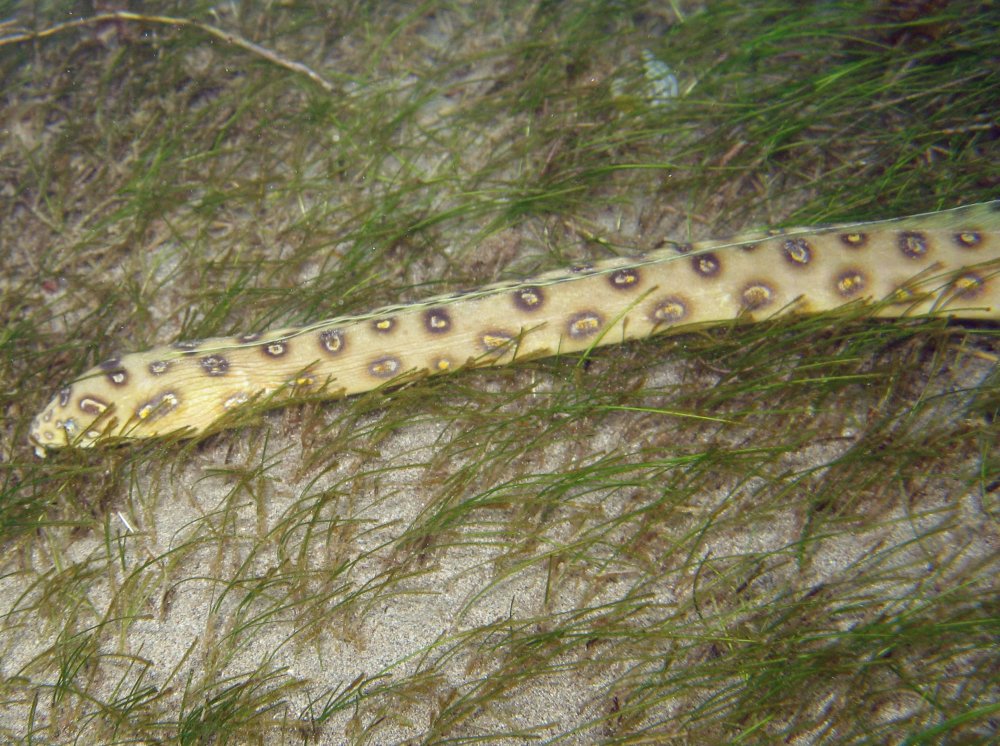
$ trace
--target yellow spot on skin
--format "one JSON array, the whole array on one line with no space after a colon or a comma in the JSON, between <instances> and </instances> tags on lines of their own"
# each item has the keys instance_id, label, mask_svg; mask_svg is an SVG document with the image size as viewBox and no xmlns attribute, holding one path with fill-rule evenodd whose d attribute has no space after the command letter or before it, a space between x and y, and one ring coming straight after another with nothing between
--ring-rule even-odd
<instances>
[{"instance_id":1,"label":"yellow spot on skin","mask_svg":"<svg viewBox=\"0 0 1000 746\"><path fill-rule=\"evenodd\" d=\"M451 369L451 361L446 358L441 358L433 362L432 369L438 372L446 372Z\"/></svg>"}]
</instances>

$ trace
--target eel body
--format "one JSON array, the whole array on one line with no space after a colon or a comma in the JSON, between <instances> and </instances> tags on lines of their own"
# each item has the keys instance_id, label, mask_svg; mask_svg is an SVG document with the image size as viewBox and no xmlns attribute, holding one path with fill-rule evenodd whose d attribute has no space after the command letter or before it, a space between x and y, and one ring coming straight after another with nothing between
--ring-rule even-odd
<instances>
[{"instance_id":1,"label":"eel body","mask_svg":"<svg viewBox=\"0 0 1000 746\"><path fill-rule=\"evenodd\" d=\"M61 389L32 423L29 440L40 456L53 447L86 446L121 438L142 438L182 431L191 436L226 423L225 414L242 405L285 392L314 390L319 397L349 395L400 382L415 375L444 373L465 367L507 364L521 359L581 351L699 324L829 310L854 302L875 302L874 314L889 317L941 314L963 318L1000 319L1000 200L894 220L774 232L732 240L670 245L644 255L610 259L541 275L522 282L507 282L299 327L246 335L180 342L106 360Z\"/></svg>"}]
</instances>

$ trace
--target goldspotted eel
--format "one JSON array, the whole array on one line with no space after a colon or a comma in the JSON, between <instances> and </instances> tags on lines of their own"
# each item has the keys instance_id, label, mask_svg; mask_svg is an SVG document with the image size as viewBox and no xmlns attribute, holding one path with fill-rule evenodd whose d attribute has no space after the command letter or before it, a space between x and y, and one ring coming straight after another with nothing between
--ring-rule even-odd
<instances>
[{"instance_id":1,"label":"goldspotted eel","mask_svg":"<svg viewBox=\"0 0 1000 746\"><path fill-rule=\"evenodd\" d=\"M92 445L113 438L142 438L179 431L191 436L218 425L221 417L242 404L289 390L314 389L319 397L349 395L401 381L416 374L438 374L469 366L499 365L534 357L575 352L705 323L834 309L850 302L879 302L874 311L878 316L897 317L933 313L965 318L1000 319L1000 204L1000 200L906 218L821 228L787 230L733 240L670 245L645 255L604 260L518 282L505 282L416 302L265 333L180 342L107 360L64 387L33 421L29 438L39 456L51 447Z\"/></svg>"}]
</instances>

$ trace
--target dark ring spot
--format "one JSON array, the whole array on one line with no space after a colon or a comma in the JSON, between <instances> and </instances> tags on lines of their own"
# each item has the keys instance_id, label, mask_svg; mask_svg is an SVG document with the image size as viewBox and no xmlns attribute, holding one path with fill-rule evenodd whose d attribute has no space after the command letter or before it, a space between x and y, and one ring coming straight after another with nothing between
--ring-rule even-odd
<instances>
[{"instance_id":1,"label":"dark ring spot","mask_svg":"<svg viewBox=\"0 0 1000 746\"><path fill-rule=\"evenodd\" d=\"M480 334L480 341L484 349L488 352L494 352L508 347L514 340L514 335L502 330L490 330Z\"/></svg>"},{"instance_id":2,"label":"dark ring spot","mask_svg":"<svg viewBox=\"0 0 1000 746\"><path fill-rule=\"evenodd\" d=\"M603 320L600 314L593 311L585 311L572 315L567 322L567 331L570 337L576 339L582 339L592 336L600 331L603 324Z\"/></svg>"},{"instance_id":3,"label":"dark ring spot","mask_svg":"<svg viewBox=\"0 0 1000 746\"><path fill-rule=\"evenodd\" d=\"M58 396L58 400L60 405L65 408L69 403L72 391L72 389L68 386L62 388L59 392Z\"/></svg>"},{"instance_id":4,"label":"dark ring spot","mask_svg":"<svg viewBox=\"0 0 1000 746\"><path fill-rule=\"evenodd\" d=\"M171 361L165 361L161 360L151 362L148 366L148 370L152 375L157 376L161 375L167 372L171 365Z\"/></svg>"},{"instance_id":5,"label":"dark ring spot","mask_svg":"<svg viewBox=\"0 0 1000 746\"><path fill-rule=\"evenodd\" d=\"M128 378L127 370L122 366L120 358L115 357L101 363L98 367L105 371L107 379L115 386L122 386L126 385Z\"/></svg>"},{"instance_id":6,"label":"dark ring spot","mask_svg":"<svg viewBox=\"0 0 1000 746\"><path fill-rule=\"evenodd\" d=\"M270 357L277 358L284 356L288 351L288 345L287 340L272 340L261 345L261 349L264 354Z\"/></svg>"},{"instance_id":7,"label":"dark ring spot","mask_svg":"<svg viewBox=\"0 0 1000 746\"><path fill-rule=\"evenodd\" d=\"M424 312L424 322L426 330L433 334L444 333L451 330L452 323L449 315L444 309L431 309Z\"/></svg>"},{"instance_id":8,"label":"dark ring spot","mask_svg":"<svg viewBox=\"0 0 1000 746\"><path fill-rule=\"evenodd\" d=\"M205 373L212 377L225 376L229 368L229 361L224 357L217 354L212 355L200 358L200 364Z\"/></svg>"},{"instance_id":9,"label":"dark ring spot","mask_svg":"<svg viewBox=\"0 0 1000 746\"><path fill-rule=\"evenodd\" d=\"M775 292L771 286L762 281L755 281L745 285L741 293L741 301L743 308L749 311L753 311L768 307L774 302Z\"/></svg>"},{"instance_id":10,"label":"dark ring spot","mask_svg":"<svg viewBox=\"0 0 1000 746\"><path fill-rule=\"evenodd\" d=\"M970 299L980 295L985 285L985 281L977 274L973 272L966 272L956 278L952 284L954 291L954 296L959 298Z\"/></svg>"},{"instance_id":11,"label":"dark ring spot","mask_svg":"<svg viewBox=\"0 0 1000 746\"><path fill-rule=\"evenodd\" d=\"M368 369L370 374L375 377L384 379L391 378L397 374L401 367L401 363L398 358L388 356L377 359L370 364Z\"/></svg>"},{"instance_id":12,"label":"dark ring spot","mask_svg":"<svg viewBox=\"0 0 1000 746\"><path fill-rule=\"evenodd\" d=\"M676 296L669 296L657 302L650 313L649 318L651 322L655 324L674 323L680 322L687 317L689 313L686 302L682 299Z\"/></svg>"},{"instance_id":13,"label":"dark ring spot","mask_svg":"<svg viewBox=\"0 0 1000 746\"><path fill-rule=\"evenodd\" d=\"M201 343L201 340L188 340L186 341L181 341L175 342L172 346L173 348L181 351L186 355L192 355L197 349Z\"/></svg>"},{"instance_id":14,"label":"dark ring spot","mask_svg":"<svg viewBox=\"0 0 1000 746\"><path fill-rule=\"evenodd\" d=\"M905 286L901 286L892 291L892 292L888 299L890 303L895 305L910 304L914 302L916 298L916 293L910 288Z\"/></svg>"},{"instance_id":15,"label":"dark ring spot","mask_svg":"<svg viewBox=\"0 0 1000 746\"><path fill-rule=\"evenodd\" d=\"M717 276L721 271L721 263L716 254L710 252L697 255L692 257L692 266L696 274L708 278Z\"/></svg>"},{"instance_id":16,"label":"dark ring spot","mask_svg":"<svg viewBox=\"0 0 1000 746\"><path fill-rule=\"evenodd\" d=\"M979 231L971 230L963 230L954 234L953 238L957 245L963 248L975 248L981 245L983 239L982 235Z\"/></svg>"},{"instance_id":17,"label":"dark ring spot","mask_svg":"<svg viewBox=\"0 0 1000 746\"><path fill-rule=\"evenodd\" d=\"M593 271L594 267L593 263L588 262L584 262L573 265L569 268L569 271L574 274L583 274L588 273Z\"/></svg>"},{"instance_id":18,"label":"dark ring spot","mask_svg":"<svg viewBox=\"0 0 1000 746\"><path fill-rule=\"evenodd\" d=\"M238 392L230 396L223 401L223 408L227 410L241 405L249 401L250 397L246 392Z\"/></svg>"},{"instance_id":19,"label":"dark ring spot","mask_svg":"<svg viewBox=\"0 0 1000 746\"><path fill-rule=\"evenodd\" d=\"M521 310L529 312L536 311L544 305L545 300L545 296L541 288L533 286L529 286L520 288L514 291L513 296L514 305Z\"/></svg>"},{"instance_id":20,"label":"dark ring spot","mask_svg":"<svg viewBox=\"0 0 1000 746\"><path fill-rule=\"evenodd\" d=\"M234 394L222 402L222 409L232 409L233 407L237 407L250 401L250 395L243 391L239 391Z\"/></svg>"},{"instance_id":21,"label":"dark ring spot","mask_svg":"<svg viewBox=\"0 0 1000 746\"><path fill-rule=\"evenodd\" d=\"M839 295L846 298L851 298L856 296L865 290L868 284L865 274L859 270L855 269L848 269L838 275L835 282L835 286Z\"/></svg>"},{"instance_id":22,"label":"dark ring spot","mask_svg":"<svg viewBox=\"0 0 1000 746\"><path fill-rule=\"evenodd\" d=\"M852 248L862 248L868 243L868 234L861 232L850 232L841 234L838 237L841 242L845 247Z\"/></svg>"},{"instance_id":23,"label":"dark ring spot","mask_svg":"<svg viewBox=\"0 0 1000 746\"><path fill-rule=\"evenodd\" d=\"M390 333L395 329L396 321L394 317L389 317L387 318L379 319L372 321L372 328L379 333Z\"/></svg>"},{"instance_id":24,"label":"dark ring spot","mask_svg":"<svg viewBox=\"0 0 1000 746\"><path fill-rule=\"evenodd\" d=\"M338 329L332 330L325 330L318 335L319 344L322 350L331 355L337 355L343 352L346 345L346 339L344 333Z\"/></svg>"},{"instance_id":25,"label":"dark ring spot","mask_svg":"<svg viewBox=\"0 0 1000 746\"><path fill-rule=\"evenodd\" d=\"M236 341L241 344L246 344L254 342L260 339L262 335L259 333L255 332L244 334L236 338Z\"/></svg>"},{"instance_id":26,"label":"dark ring spot","mask_svg":"<svg viewBox=\"0 0 1000 746\"><path fill-rule=\"evenodd\" d=\"M901 231L898 236L898 245L902 253L909 258L920 258L926 255L929 250L929 246L926 235L920 232L912 231Z\"/></svg>"},{"instance_id":27,"label":"dark ring spot","mask_svg":"<svg viewBox=\"0 0 1000 746\"><path fill-rule=\"evenodd\" d=\"M181 402L179 398L173 391L166 391L153 398L141 405L136 409L135 416L141 420L153 420L162 418L177 408Z\"/></svg>"},{"instance_id":28,"label":"dark ring spot","mask_svg":"<svg viewBox=\"0 0 1000 746\"><path fill-rule=\"evenodd\" d=\"M78 405L79 409L83 412L90 415L99 415L107 409L108 404L99 398L92 396L85 396L80 398Z\"/></svg>"},{"instance_id":29,"label":"dark ring spot","mask_svg":"<svg viewBox=\"0 0 1000 746\"><path fill-rule=\"evenodd\" d=\"M609 275L609 281L612 288L620 290L627 290L637 287L640 281L639 271L630 268L618 270Z\"/></svg>"},{"instance_id":30,"label":"dark ring spot","mask_svg":"<svg viewBox=\"0 0 1000 746\"><path fill-rule=\"evenodd\" d=\"M803 238L789 238L784 241L782 245L782 253L786 260L794 266L805 266L812 260L812 250L810 244Z\"/></svg>"}]
</instances>

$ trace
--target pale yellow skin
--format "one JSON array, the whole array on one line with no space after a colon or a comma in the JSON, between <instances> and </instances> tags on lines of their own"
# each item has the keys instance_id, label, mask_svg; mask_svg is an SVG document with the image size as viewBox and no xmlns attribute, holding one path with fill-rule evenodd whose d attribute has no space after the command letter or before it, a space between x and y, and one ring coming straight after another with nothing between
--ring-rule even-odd
<instances>
[{"instance_id":1,"label":"pale yellow skin","mask_svg":"<svg viewBox=\"0 0 1000 746\"><path fill-rule=\"evenodd\" d=\"M525 358L573 352L712 322L834 309L850 302L892 301L879 306L877 315L895 317L934 313L966 318L1000 319L1000 201L894 220L816 229L799 229L731 241L669 246L641 257L612 259L519 282L498 284L406 305L386 307L361 316L335 318L304 327L276 330L257 337L222 337L160 347L105 362L66 386L34 420L29 438L41 457L49 447L94 445L110 438L142 438L180 431L191 436L212 427L231 409L283 390L315 390L317 395L333 397L363 392L419 374L437 374L468 366L507 364Z\"/></svg>"}]
</instances>

